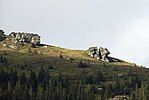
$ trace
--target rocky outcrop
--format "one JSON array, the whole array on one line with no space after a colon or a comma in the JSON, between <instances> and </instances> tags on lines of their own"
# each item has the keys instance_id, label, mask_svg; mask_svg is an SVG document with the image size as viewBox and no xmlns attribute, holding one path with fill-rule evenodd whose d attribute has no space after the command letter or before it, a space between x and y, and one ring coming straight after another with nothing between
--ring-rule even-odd
<instances>
[{"instance_id":1,"label":"rocky outcrop","mask_svg":"<svg viewBox=\"0 0 149 100\"><path fill-rule=\"evenodd\" d=\"M100 47L99 49L99 53L101 57L101 60L104 61L109 62L109 57L108 56L110 53L108 49L106 48Z\"/></svg>"},{"instance_id":2,"label":"rocky outcrop","mask_svg":"<svg viewBox=\"0 0 149 100\"><path fill-rule=\"evenodd\" d=\"M108 49L107 48L99 47L101 48L95 47L90 47L87 51L88 55L93 58L104 61L109 62L109 57L108 56L110 53Z\"/></svg>"},{"instance_id":3,"label":"rocky outcrop","mask_svg":"<svg viewBox=\"0 0 149 100\"><path fill-rule=\"evenodd\" d=\"M13 32L8 36L13 39L11 40L15 43L30 43L35 45L39 45L40 43L40 36L38 34L26 33L22 33L24 32L20 33Z\"/></svg>"},{"instance_id":4,"label":"rocky outcrop","mask_svg":"<svg viewBox=\"0 0 149 100\"><path fill-rule=\"evenodd\" d=\"M6 37L6 35L5 35L3 30L0 30L0 41L3 41Z\"/></svg>"},{"instance_id":5,"label":"rocky outcrop","mask_svg":"<svg viewBox=\"0 0 149 100\"><path fill-rule=\"evenodd\" d=\"M99 54L99 50L97 46L95 47L90 47L87 51L88 55L93 58L100 59L101 59L100 55Z\"/></svg>"},{"instance_id":6,"label":"rocky outcrop","mask_svg":"<svg viewBox=\"0 0 149 100\"><path fill-rule=\"evenodd\" d=\"M129 100L129 96L123 95L119 95L115 96L116 97L109 99L112 100Z\"/></svg>"}]
</instances>

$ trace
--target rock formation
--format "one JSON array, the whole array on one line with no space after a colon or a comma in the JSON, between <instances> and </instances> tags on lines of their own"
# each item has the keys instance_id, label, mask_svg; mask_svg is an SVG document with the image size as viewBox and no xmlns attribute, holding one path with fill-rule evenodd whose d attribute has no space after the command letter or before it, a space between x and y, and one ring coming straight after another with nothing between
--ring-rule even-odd
<instances>
[{"instance_id":1,"label":"rock formation","mask_svg":"<svg viewBox=\"0 0 149 100\"><path fill-rule=\"evenodd\" d=\"M99 53L101 57L101 60L104 61L109 62L108 56L110 53L108 49L106 48L100 47L99 49Z\"/></svg>"},{"instance_id":2,"label":"rock formation","mask_svg":"<svg viewBox=\"0 0 149 100\"><path fill-rule=\"evenodd\" d=\"M99 55L99 49L96 47L98 46L94 47L90 47L87 51L88 54L93 58L100 59L101 57Z\"/></svg>"},{"instance_id":3,"label":"rock formation","mask_svg":"<svg viewBox=\"0 0 149 100\"><path fill-rule=\"evenodd\" d=\"M6 37L6 35L5 35L3 30L0 30L0 41L3 41Z\"/></svg>"},{"instance_id":4,"label":"rock formation","mask_svg":"<svg viewBox=\"0 0 149 100\"><path fill-rule=\"evenodd\" d=\"M101 48L95 47L90 47L87 51L88 55L93 58L104 61L109 62L108 56L110 53L108 49L107 48L99 47Z\"/></svg>"},{"instance_id":5,"label":"rock formation","mask_svg":"<svg viewBox=\"0 0 149 100\"><path fill-rule=\"evenodd\" d=\"M26 33L18 33L12 32L9 36L11 37L14 43L30 43L35 45L39 45L40 43L40 36L38 34Z\"/></svg>"}]
</instances>

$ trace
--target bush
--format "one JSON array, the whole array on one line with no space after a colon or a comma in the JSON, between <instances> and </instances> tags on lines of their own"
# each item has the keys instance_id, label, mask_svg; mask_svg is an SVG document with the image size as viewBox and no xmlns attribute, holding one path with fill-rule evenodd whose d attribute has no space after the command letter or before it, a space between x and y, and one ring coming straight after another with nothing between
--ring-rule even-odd
<instances>
[{"instance_id":1,"label":"bush","mask_svg":"<svg viewBox=\"0 0 149 100\"><path fill-rule=\"evenodd\" d=\"M84 62L81 62L81 61L77 63L77 67L82 68L88 68L88 64Z\"/></svg>"}]
</instances>

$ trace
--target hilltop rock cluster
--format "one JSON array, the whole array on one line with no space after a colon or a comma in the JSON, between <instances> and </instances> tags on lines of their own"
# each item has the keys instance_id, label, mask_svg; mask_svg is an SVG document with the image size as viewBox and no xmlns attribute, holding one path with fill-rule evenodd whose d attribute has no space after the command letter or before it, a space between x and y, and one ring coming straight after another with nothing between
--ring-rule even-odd
<instances>
[{"instance_id":1,"label":"hilltop rock cluster","mask_svg":"<svg viewBox=\"0 0 149 100\"><path fill-rule=\"evenodd\" d=\"M40 43L40 36L38 34L26 33L18 33L12 32L9 36L12 38L13 42L18 43L18 42L21 43L30 43L35 45L39 45Z\"/></svg>"},{"instance_id":2,"label":"hilltop rock cluster","mask_svg":"<svg viewBox=\"0 0 149 100\"><path fill-rule=\"evenodd\" d=\"M101 48L95 47L90 47L87 51L88 55L93 58L104 61L109 62L109 57L108 56L110 53L108 49L107 48L99 47Z\"/></svg>"},{"instance_id":3,"label":"hilltop rock cluster","mask_svg":"<svg viewBox=\"0 0 149 100\"><path fill-rule=\"evenodd\" d=\"M3 30L0 30L0 41L4 41L2 42L1 43L2 45L6 47L11 47L9 48L15 49L17 48L17 44L24 44L28 43L32 45L32 46L36 46L41 45L40 42L40 36L37 34L28 33L20 32L13 32L7 36L8 35L5 35ZM88 55L93 58L104 61L108 62L110 61L108 56L110 53L108 49L107 48L99 47L101 48L95 47L90 47L87 51ZM10 42L10 44L8 44L7 40L11 41ZM60 55L61 59L62 58L61 56L63 55ZM4 40L6 39L6 43ZM47 48L46 45L45 48Z\"/></svg>"},{"instance_id":4,"label":"hilltop rock cluster","mask_svg":"<svg viewBox=\"0 0 149 100\"><path fill-rule=\"evenodd\" d=\"M2 41L6 39L6 38L10 38L11 39L13 43L17 44L18 43L29 43L35 45L40 45L40 36L37 34L27 33L21 32L15 33L17 32L12 32L11 34L7 36L5 35L3 30L0 30L0 41Z\"/></svg>"}]
</instances>

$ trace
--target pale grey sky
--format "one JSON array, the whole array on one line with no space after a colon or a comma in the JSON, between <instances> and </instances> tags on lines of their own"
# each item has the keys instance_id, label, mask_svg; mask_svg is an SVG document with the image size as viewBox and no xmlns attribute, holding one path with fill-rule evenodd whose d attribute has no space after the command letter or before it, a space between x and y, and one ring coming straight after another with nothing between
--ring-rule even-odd
<instances>
[{"instance_id":1,"label":"pale grey sky","mask_svg":"<svg viewBox=\"0 0 149 100\"><path fill-rule=\"evenodd\" d=\"M35 33L39 33L42 37L42 42L45 43L73 49L86 49L90 46L101 46L109 48L111 52L111 56L112 56L136 63L142 65L149 66L149 52L148 54L149 48L148 44L149 42L149 0L0 0L0 28L4 30L8 35L12 31L31 32Z\"/></svg>"}]
</instances>

